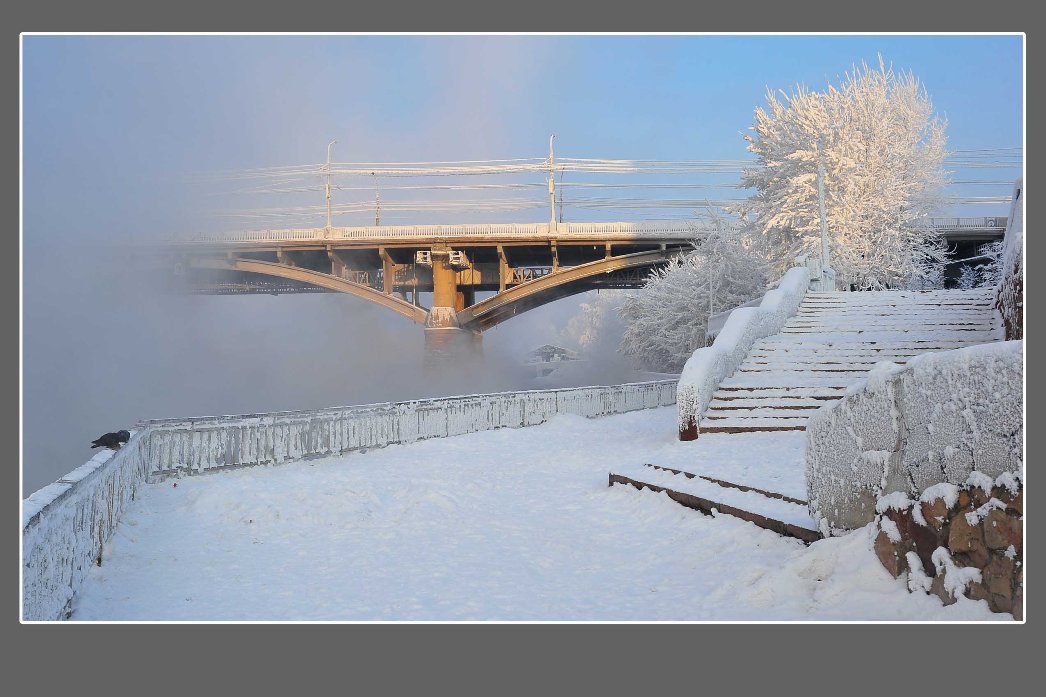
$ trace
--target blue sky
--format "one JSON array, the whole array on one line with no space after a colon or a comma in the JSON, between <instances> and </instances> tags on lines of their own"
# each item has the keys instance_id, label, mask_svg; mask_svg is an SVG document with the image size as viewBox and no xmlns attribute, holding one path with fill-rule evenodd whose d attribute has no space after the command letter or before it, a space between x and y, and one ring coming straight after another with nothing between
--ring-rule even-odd
<instances>
[{"instance_id":1,"label":"blue sky","mask_svg":"<svg viewBox=\"0 0 1046 697\"><path fill-rule=\"evenodd\" d=\"M182 177L220 170L320 162L330 139L337 138L336 161L447 160L545 156L549 132L557 134L557 154L575 157L691 159L747 158L741 137L768 88L789 90L799 83L816 90L836 81L858 61L876 62L880 53L898 69L912 70L924 83L939 113L947 118L950 148L1019 146L1022 142L1022 38L1018 36L554 37L29 37L25 37L24 84L26 202L29 213L58 185L77 205L69 207L79 222L137 219L167 207L166 224L178 228L187 209ZM237 208L272 205L273 201L234 200ZM597 218L629 218L628 214L610 210Z\"/></svg>"}]
</instances>

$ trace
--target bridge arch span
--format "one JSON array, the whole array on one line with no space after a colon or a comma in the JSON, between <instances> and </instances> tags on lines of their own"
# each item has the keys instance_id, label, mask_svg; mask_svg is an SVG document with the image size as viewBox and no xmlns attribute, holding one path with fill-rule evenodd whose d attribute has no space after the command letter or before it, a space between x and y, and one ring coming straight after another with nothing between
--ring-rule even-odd
<instances>
[{"instance_id":1,"label":"bridge arch span","mask_svg":"<svg viewBox=\"0 0 1046 697\"><path fill-rule=\"evenodd\" d=\"M593 277L624 270L650 268L664 264L679 254L679 250L655 250L611 257L564 269L511 288L479 302L457 313L460 328L481 332L523 312L568 296L594 289Z\"/></svg>"},{"instance_id":2,"label":"bridge arch span","mask_svg":"<svg viewBox=\"0 0 1046 697\"><path fill-rule=\"evenodd\" d=\"M313 270L265 261L239 258L225 259L206 258L193 260L192 265L199 268L247 272L297 281L356 296L391 310L421 325L425 324L427 313L425 309L365 285Z\"/></svg>"}]
</instances>

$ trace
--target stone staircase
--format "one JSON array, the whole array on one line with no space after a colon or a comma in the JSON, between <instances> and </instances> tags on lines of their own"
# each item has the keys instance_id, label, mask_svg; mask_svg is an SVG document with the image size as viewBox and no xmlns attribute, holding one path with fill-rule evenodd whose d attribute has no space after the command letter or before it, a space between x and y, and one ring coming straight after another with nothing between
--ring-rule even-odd
<instances>
[{"instance_id":1,"label":"stone staircase","mask_svg":"<svg viewBox=\"0 0 1046 697\"><path fill-rule=\"evenodd\" d=\"M699 434L729 434L731 452L756 452L761 457L774 457L756 449L754 432L805 431L809 415L829 401L841 399L849 386L866 377L875 364L883 360L903 364L916 355L1003 340L1002 326L994 304L994 292L991 288L961 291L810 292L780 333L757 341L736 372L721 382L699 424ZM725 514L746 520L758 526L809 543L822 537L804 501L742 483L709 477L697 470L714 455L711 439L698 439L693 445L693 464L686 469L648 464L618 466L609 474L609 483L662 492L680 504L710 515ZM797 476L802 476L802 462L796 462Z\"/></svg>"},{"instance_id":2,"label":"stone staircase","mask_svg":"<svg viewBox=\"0 0 1046 697\"><path fill-rule=\"evenodd\" d=\"M796 316L792 317L780 333L758 341L735 374L722 381L699 424L700 433L740 433L758 431L804 430L811 411L844 395L848 386L864 377L879 360L902 364L915 355L1003 339L991 288L967 290L852 292L808 292Z\"/></svg>"}]
</instances>

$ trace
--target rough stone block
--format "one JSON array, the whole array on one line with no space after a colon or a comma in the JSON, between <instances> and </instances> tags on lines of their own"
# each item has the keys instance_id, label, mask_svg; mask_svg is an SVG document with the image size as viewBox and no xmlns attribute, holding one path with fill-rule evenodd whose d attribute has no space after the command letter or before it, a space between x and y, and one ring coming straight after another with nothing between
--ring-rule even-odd
<instances>
[{"instance_id":1,"label":"rough stone block","mask_svg":"<svg viewBox=\"0 0 1046 697\"><path fill-rule=\"evenodd\" d=\"M1002 551L1012 545L1017 553L1022 552L1022 538L1021 521L999 509L992 509L985 517L982 522L985 544L990 550Z\"/></svg>"},{"instance_id":2,"label":"rough stone block","mask_svg":"<svg viewBox=\"0 0 1046 697\"><path fill-rule=\"evenodd\" d=\"M983 600L987 602L990 600L990 594L988 590L982 582L972 581L967 586L966 596L972 600Z\"/></svg>"},{"instance_id":3,"label":"rough stone block","mask_svg":"<svg viewBox=\"0 0 1046 697\"><path fill-rule=\"evenodd\" d=\"M948 523L948 519L949 509L946 502L941 497L929 502L921 502L921 511L924 518L932 529L940 533Z\"/></svg>"},{"instance_id":4,"label":"rough stone block","mask_svg":"<svg viewBox=\"0 0 1046 697\"><path fill-rule=\"evenodd\" d=\"M935 595L940 598L945 606L953 604L958 601L951 593L945 589L944 584L945 575L942 573L934 577L932 582L929 593Z\"/></svg>"},{"instance_id":5,"label":"rough stone block","mask_svg":"<svg viewBox=\"0 0 1046 697\"><path fill-rule=\"evenodd\" d=\"M874 548L875 552L880 561L887 570L896 578L906 571L908 568L903 541L896 544L890 541L886 533L881 530L875 539Z\"/></svg>"},{"instance_id":6,"label":"rough stone block","mask_svg":"<svg viewBox=\"0 0 1046 697\"><path fill-rule=\"evenodd\" d=\"M984 583L990 595L989 603L996 612L1012 612L1015 582L1015 564L1013 560L1001 555L992 555L991 561L983 570Z\"/></svg>"},{"instance_id":7,"label":"rough stone block","mask_svg":"<svg viewBox=\"0 0 1046 697\"><path fill-rule=\"evenodd\" d=\"M984 540L982 529L980 525L970 525L965 516L966 510L960 509L952 519L949 526L948 548L954 555L962 555L959 559L964 565L981 568L988 563L988 552Z\"/></svg>"},{"instance_id":8,"label":"rough stone block","mask_svg":"<svg viewBox=\"0 0 1046 697\"><path fill-rule=\"evenodd\" d=\"M1023 621L1023 590L1024 586L1023 581L1023 567L1018 574L1017 585L1013 598L1012 609L1011 611L1016 621Z\"/></svg>"}]
</instances>

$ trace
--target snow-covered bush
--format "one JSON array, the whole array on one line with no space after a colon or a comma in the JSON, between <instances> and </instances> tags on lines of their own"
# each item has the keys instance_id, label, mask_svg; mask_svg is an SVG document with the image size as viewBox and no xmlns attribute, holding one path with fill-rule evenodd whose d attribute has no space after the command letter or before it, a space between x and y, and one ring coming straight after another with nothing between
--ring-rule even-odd
<instances>
[{"instance_id":1,"label":"snow-covered bush","mask_svg":"<svg viewBox=\"0 0 1046 697\"><path fill-rule=\"evenodd\" d=\"M758 157L759 165L744 171L743 184L757 191L740 209L753 231L763 234L769 243L775 275L783 273L800 253L820 253L820 223L817 180L819 164L825 168L824 187L831 263L841 284L867 290L900 287L922 278L943 262L946 250L942 237L931 228L918 225L939 203L945 177L942 166L945 155L945 121L934 115L933 105L919 81L911 73L896 73L880 61L879 69L855 68L839 87L831 86L822 93L799 87L792 95L767 94L768 108L757 108L748 147Z\"/></svg>"},{"instance_id":2,"label":"snow-covered bush","mask_svg":"<svg viewBox=\"0 0 1046 697\"><path fill-rule=\"evenodd\" d=\"M977 263L963 265L960 270L960 274L957 284L958 289L967 290L978 287L992 287L998 285L1002 277L1001 259L1004 247L1002 241L995 241L983 245L979 248L977 256Z\"/></svg>"},{"instance_id":3,"label":"snow-covered bush","mask_svg":"<svg viewBox=\"0 0 1046 697\"><path fill-rule=\"evenodd\" d=\"M766 261L761 245L746 236L737 226L723 223L700 242L695 242L695 249L653 272L642 290L626 295L620 313L625 325L620 351L647 369L677 372L696 349L708 345L707 328L710 316L741 305L757 297L766 289Z\"/></svg>"}]
</instances>

